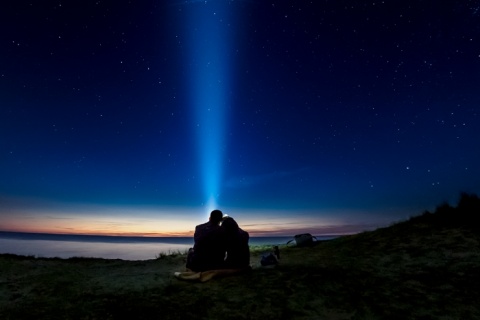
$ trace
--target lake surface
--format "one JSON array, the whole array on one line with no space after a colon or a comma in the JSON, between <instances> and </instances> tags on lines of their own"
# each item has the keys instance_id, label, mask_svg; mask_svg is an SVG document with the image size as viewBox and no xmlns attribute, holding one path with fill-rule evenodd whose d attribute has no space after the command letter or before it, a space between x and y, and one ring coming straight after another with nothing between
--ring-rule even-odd
<instances>
[{"instance_id":1,"label":"lake surface","mask_svg":"<svg viewBox=\"0 0 480 320\"><path fill-rule=\"evenodd\" d=\"M38 257L57 257L61 258L80 257L92 257L110 259L137 260L147 260L156 258L160 253L181 252L187 251L193 244L193 237L129 237L107 236L69 235L44 234L28 233L6 232L0 232L0 254L4 253L8 253L20 255L32 255ZM274 245L285 244L294 237L250 237L249 245ZM326 240L335 238L335 236L316 236L317 240Z\"/></svg>"}]
</instances>

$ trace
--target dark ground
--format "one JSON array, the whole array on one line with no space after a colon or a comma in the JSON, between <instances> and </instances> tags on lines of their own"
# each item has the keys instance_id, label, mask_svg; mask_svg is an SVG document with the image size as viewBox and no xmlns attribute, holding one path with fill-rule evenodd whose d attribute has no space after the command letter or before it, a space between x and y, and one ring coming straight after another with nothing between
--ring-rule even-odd
<instances>
[{"instance_id":1,"label":"dark ground","mask_svg":"<svg viewBox=\"0 0 480 320\"><path fill-rule=\"evenodd\" d=\"M444 204L434 213L426 213L390 227L318 243L306 248L282 247L280 264L272 269L259 266L261 252L270 248L252 248L253 269L250 273L198 283L180 281L173 277L173 272L183 270L185 255L163 256L159 259L143 261L129 261L81 258L63 259L49 259L0 254L0 319L284 319L480 319L480 233L474 218L480 214L478 197L465 200L465 195L461 198L470 203L462 208L462 199L456 209Z\"/></svg>"}]
</instances>

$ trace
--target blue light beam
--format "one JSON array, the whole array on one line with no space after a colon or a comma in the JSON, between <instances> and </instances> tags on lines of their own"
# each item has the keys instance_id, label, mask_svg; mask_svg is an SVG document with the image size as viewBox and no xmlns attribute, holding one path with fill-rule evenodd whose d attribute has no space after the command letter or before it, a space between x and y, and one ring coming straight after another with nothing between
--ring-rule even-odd
<instances>
[{"instance_id":1,"label":"blue light beam","mask_svg":"<svg viewBox=\"0 0 480 320\"><path fill-rule=\"evenodd\" d=\"M189 73L191 73L191 102L195 115L194 122L197 141L197 151L199 158L204 194L204 200L210 211L217 206L220 193L223 163L226 147L225 133L228 102L228 93L230 89L230 55L231 21L229 1L214 1L194 3L188 7L189 21L188 30L188 38L190 51L189 60Z\"/></svg>"}]
</instances>

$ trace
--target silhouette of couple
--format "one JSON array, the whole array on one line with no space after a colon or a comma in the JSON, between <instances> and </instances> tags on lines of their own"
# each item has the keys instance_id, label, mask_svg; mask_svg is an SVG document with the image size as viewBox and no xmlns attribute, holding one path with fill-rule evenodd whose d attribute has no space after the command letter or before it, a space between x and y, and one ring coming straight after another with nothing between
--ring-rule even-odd
<instances>
[{"instance_id":1,"label":"silhouette of couple","mask_svg":"<svg viewBox=\"0 0 480 320\"><path fill-rule=\"evenodd\" d=\"M240 228L234 219L223 215L222 211L218 210L213 210L210 214L209 222L196 226L194 237L194 247L190 248L187 257L186 272L176 272L175 276L180 279L191 280L207 281L214 277L223 276L238 273L250 269L249 233Z\"/></svg>"}]
</instances>

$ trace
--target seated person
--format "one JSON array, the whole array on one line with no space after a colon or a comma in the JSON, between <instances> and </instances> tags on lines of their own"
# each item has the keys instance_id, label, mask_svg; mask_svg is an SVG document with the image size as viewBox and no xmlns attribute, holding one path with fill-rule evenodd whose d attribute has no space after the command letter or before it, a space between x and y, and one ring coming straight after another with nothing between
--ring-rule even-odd
<instances>
[{"instance_id":1,"label":"seated person","mask_svg":"<svg viewBox=\"0 0 480 320\"><path fill-rule=\"evenodd\" d=\"M226 251L226 259L225 256L225 251L223 251L223 258L221 262L221 267L218 267L218 261L216 261L215 267L211 269L207 269L199 267L192 262L188 263L189 259L187 256L187 268L191 270L186 272L175 272L175 276L180 279L194 281L205 282L215 277L221 277L240 273L250 269L250 254L248 242L249 240L249 234L240 228L233 218L228 217L224 219L221 227L222 231L221 233L223 246L220 247ZM192 249L192 253L189 253L189 257L191 256L195 262L195 253ZM202 267L207 266L207 264L203 264Z\"/></svg>"},{"instance_id":2,"label":"seated person","mask_svg":"<svg viewBox=\"0 0 480 320\"><path fill-rule=\"evenodd\" d=\"M249 234L245 231L240 228L235 220L230 217L228 217L223 220L221 227L224 231L225 242L226 246L227 256L225 260L225 268L230 269L244 269L250 267L250 263L249 238Z\"/></svg>"},{"instance_id":3,"label":"seated person","mask_svg":"<svg viewBox=\"0 0 480 320\"><path fill-rule=\"evenodd\" d=\"M196 226L194 236L194 244L193 249L190 249L187 258L187 263L186 268L192 271L198 272L223 268L224 260L226 251L224 237L224 231L219 225L223 217L223 213L219 210L213 210L210 214L209 222Z\"/></svg>"}]
</instances>

